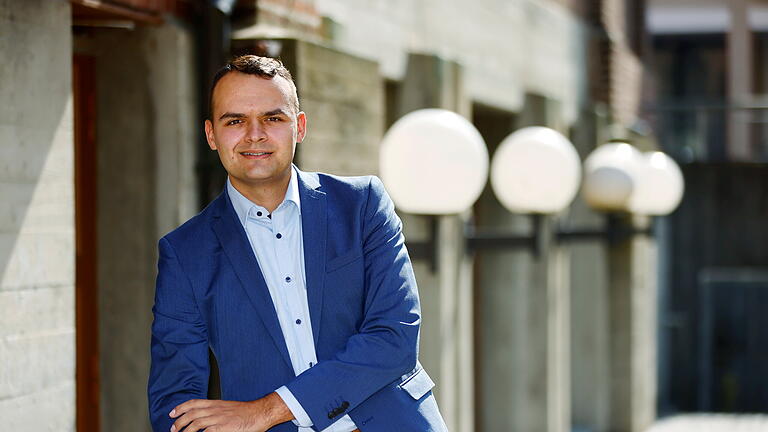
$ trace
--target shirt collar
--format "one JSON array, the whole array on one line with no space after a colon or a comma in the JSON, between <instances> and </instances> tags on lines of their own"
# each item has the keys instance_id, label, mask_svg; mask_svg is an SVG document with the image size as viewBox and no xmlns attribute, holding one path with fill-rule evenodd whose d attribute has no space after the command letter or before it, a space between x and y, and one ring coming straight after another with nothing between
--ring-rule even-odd
<instances>
[{"instance_id":1,"label":"shirt collar","mask_svg":"<svg viewBox=\"0 0 768 432\"><path fill-rule=\"evenodd\" d=\"M252 202L238 191L232 184L227 176L226 186L228 194L238 218L243 226L245 226L246 220L252 208L262 209L266 214L266 209ZM278 207L287 201L294 202L300 216L301 212L301 206L296 168L292 166L291 175L284 199Z\"/></svg>"},{"instance_id":2,"label":"shirt collar","mask_svg":"<svg viewBox=\"0 0 768 432\"><path fill-rule=\"evenodd\" d=\"M296 206L299 214L301 214L301 207L298 181L297 170L295 166L292 166L291 172L291 176L284 201L289 201L293 202Z\"/></svg>"}]
</instances>

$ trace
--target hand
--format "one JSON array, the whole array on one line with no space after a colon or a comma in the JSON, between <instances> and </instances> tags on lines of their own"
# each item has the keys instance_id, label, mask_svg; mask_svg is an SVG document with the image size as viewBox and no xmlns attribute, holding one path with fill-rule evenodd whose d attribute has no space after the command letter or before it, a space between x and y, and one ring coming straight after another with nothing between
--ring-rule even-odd
<instances>
[{"instance_id":1,"label":"hand","mask_svg":"<svg viewBox=\"0 0 768 432\"><path fill-rule=\"evenodd\" d=\"M254 401L245 402L196 399L188 401L177 406L169 413L169 417L177 419L171 428L171 432L197 432L205 429L206 432L263 432L275 425L292 419L293 415L279 396L274 392L262 398Z\"/></svg>"}]
</instances>

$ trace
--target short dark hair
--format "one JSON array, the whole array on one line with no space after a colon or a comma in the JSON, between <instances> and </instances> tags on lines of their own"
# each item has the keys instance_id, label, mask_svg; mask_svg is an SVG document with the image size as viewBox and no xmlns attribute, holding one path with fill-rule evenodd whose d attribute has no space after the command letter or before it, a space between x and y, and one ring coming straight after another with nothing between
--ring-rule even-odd
<instances>
[{"instance_id":1,"label":"short dark hair","mask_svg":"<svg viewBox=\"0 0 768 432\"><path fill-rule=\"evenodd\" d=\"M293 91L293 108L297 114L300 110L298 97L296 87L290 72L279 59L253 55L242 55L231 60L218 70L213 79L209 94L209 117L213 121L213 96L216 85L224 76L231 72L239 72L258 76L265 79L271 79L277 76L284 78L290 85Z\"/></svg>"}]
</instances>

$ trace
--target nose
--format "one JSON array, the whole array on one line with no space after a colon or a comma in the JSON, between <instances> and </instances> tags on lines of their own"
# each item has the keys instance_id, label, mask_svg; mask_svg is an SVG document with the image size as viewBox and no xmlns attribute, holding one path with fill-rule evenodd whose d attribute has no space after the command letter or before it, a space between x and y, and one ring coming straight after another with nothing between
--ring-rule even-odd
<instances>
[{"instance_id":1,"label":"nose","mask_svg":"<svg viewBox=\"0 0 768 432\"><path fill-rule=\"evenodd\" d=\"M250 122L246 133L247 133L246 139L250 142L260 142L266 140L266 135L265 130L262 125L258 122Z\"/></svg>"}]
</instances>

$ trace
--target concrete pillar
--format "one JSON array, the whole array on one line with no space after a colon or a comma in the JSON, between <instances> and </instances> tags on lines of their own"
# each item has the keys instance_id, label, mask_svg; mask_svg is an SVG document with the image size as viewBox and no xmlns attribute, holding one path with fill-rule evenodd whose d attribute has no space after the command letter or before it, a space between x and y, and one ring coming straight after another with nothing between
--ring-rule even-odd
<instances>
[{"instance_id":1,"label":"concrete pillar","mask_svg":"<svg viewBox=\"0 0 768 432\"><path fill-rule=\"evenodd\" d=\"M439 302L439 375L440 382L439 403L442 414L450 430L461 431L472 431L474 427L473 409L474 405L473 340L473 322L471 272L471 261L464 248L464 219L456 216L440 216L438 220L438 239L440 247L438 254Z\"/></svg>"},{"instance_id":2,"label":"concrete pillar","mask_svg":"<svg viewBox=\"0 0 768 432\"><path fill-rule=\"evenodd\" d=\"M570 401L569 292L569 272L566 249L556 245L553 238L556 222L552 217L542 216L541 223L538 227L539 247L538 255L532 264L531 270L527 306L527 328L529 343L526 348L525 395L525 402L528 415L526 431L563 432L570 430Z\"/></svg>"},{"instance_id":3,"label":"concrete pillar","mask_svg":"<svg viewBox=\"0 0 768 432\"><path fill-rule=\"evenodd\" d=\"M19 431L47 430L72 431L75 427L75 350L74 285L75 281L74 158L74 139L73 135L71 16L69 2L44 0L0 0L0 112L0 266L0 414L4 429Z\"/></svg>"},{"instance_id":4,"label":"concrete pillar","mask_svg":"<svg viewBox=\"0 0 768 432\"><path fill-rule=\"evenodd\" d=\"M529 431L530 417L536 417L540 413L530 404L528 384L545 385L545 380L535 384L528 376L529 346L533 343L528 326L529 301L530 291L541 287L531 287L531 269L534 264L534 258L530 250L519 249L478 251L475 256L477 316L478 336L478 412L480 431ZM530 220L521 215L511 214L498 203L489 187L476 205L478 219L476 223L483 228L525 233L531 229ZM533 390L545 394L537 386Z\"/></svg>"},{"instance_id":5,"label":"concrete pillar","mask_svg":"<svg viewBox=\"0 0 768 432\"><path fill-rule=\"evenodd\" d=\"M527 272L532 262L532 255L527 250L480 250L474 254L475 267L474 286L477 334L476 344L477 356L477 430L499 431L503 430L520 431L526 430L527 407L524 403L527 330L526 320L528 276ZM487 186L475 206L475 224L483 228L526 233L530 228L530 219L510 213L498 202L490 186ZM505 137L515 129L515 115L478 109L474 115L474 121L484 138L491 154Z\"/></svg>"},{"instance_id":6,"label":"concrete pillar","mask_svg":"<svg viewBox=\"0 0 768 432\"><path fill-rule=\"evenodd\" d=\"M473 308L471 278L471 264L465 253L463 231L466 215L451 215L438 217L438 272L434 275L426 262L415 262L414 267L419 284L423 314L420 359L437 384L435 394L449 431L466 432L473 430L474 422ZM407 70L398 95L398 116L422 108L445 108L469 117L472 108L463 92L460 65L431 55L410 54ZM417 240L425 238L429 231L424 217L402 214L407 239Z\"/></svg>"},{"instance_id":7,"label":"concrete pillar","mask_svg":"<svg viewBox=\"0 0 768 432\"><path fill-rule=\"evenodd\" d=\"M734 106L744 106L751 102L753 94L753 37L748 18L748 12L750 0L730 0L728 3L730 8L731 24L728 36L728 93L729 103ZM745 162L751 160L753 156L751 127L750 120L752 114L747 110L737 110L730 113L728 124L728 143L727 154L730 160Z\"/></svg>"},{"instance_id":8,"label":"concrete pillar","mask_svg":"<svg viewBox=\"0 0 768 432\"><path fill-rule=\"evenodd\" d=\"M155 201L156 238L160 237L195 215L199 211L195 170L199 130L202 126L197 117L197 108L200 104L196 92L196 76L193 35L169 16L165 25L145 28L142 33L142 54L147 63L147 78L152 106L150 113L154 115L152 131L155 153L154 175L156 180Z\"/></svg>"},{"instance_id":9,"label":"concrete pillar","mask_svg":"<svg viewBox=\"0 0 768 432\"><path fill-rule=\"evenodd\" d=\"M656 390L656 289L655 246L653 240L642 236L635 236L608 245L609 275L609 294L610 396L610 431L623 432L644 432L655 420ZM618 223L647 227L648 221L636 216L634 220L629 216L619 219Z\"/></svg>"}]
</instances>

